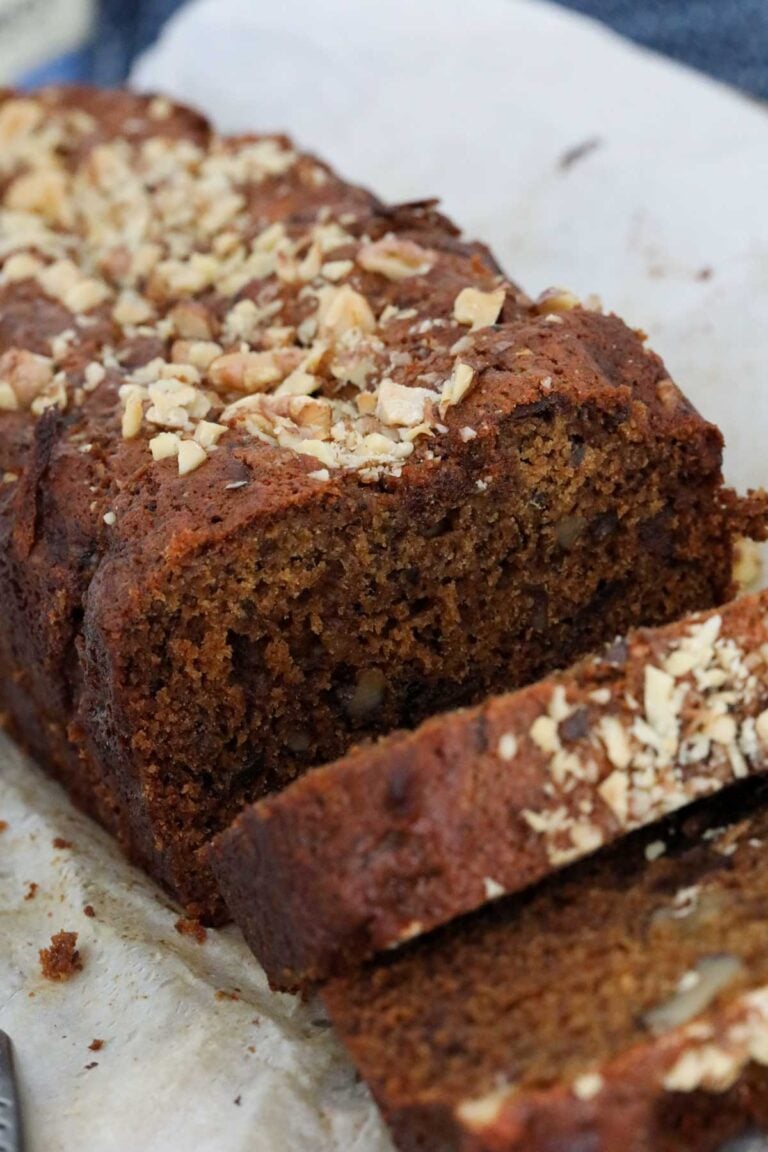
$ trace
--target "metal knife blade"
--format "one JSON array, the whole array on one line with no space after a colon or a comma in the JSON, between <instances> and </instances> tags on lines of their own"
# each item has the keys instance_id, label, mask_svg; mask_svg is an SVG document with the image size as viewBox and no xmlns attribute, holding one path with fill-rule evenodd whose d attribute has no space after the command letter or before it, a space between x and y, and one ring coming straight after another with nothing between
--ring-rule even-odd
<instances>
[{"instance_id":1,"label":"metal knife blade","mask_svg":"<svg viewBox=\"0 0 768 1152\"><path fill-rule=\"evenodd\" d=\"M10 1039L4 1032L0 1031L0 1152L23 1152L23 1141L19 1100L13 1065L12 1049Z\"/></svg>"}]
</instances>

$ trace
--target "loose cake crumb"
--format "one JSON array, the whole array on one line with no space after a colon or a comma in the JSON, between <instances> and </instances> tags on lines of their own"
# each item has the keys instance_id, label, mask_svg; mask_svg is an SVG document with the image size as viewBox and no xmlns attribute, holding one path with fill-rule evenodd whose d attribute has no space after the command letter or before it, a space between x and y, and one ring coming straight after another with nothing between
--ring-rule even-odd
<instances>
[{"instance_id":1,"label":"loose cake crumb","mask_svg":"<svg viewBox=\"0 0 768 1152\"><path fill-rule=\"evenodd\" d=\"M99 1051L104 1047L105 1040L101 1039L93 1039L88 1046L89 1050L94 1052Z\"/></svg>"},{"instance_id":2,"label":"loose cake crumb","mask_svg":"<svg viewBox=\"0 0 768 1152\"><path fill-rule=\"evenodd\" d=\"M94 909L91 904L86 904L83 909L83 914L90 918L94 918L96 914Z\"/></svg>"},{"instance_id":3,"label":"loose cake crumb","mask_svg":"<svg viewBox=\"0 0 768 1152\"><path fill-rule=\"evenodd\" d=\"M81 956L76 946L78 937L77 932L60 931L52 936L50 946L39 950L40 965L43 976L49 980L57 982L65 982L69 980L83 968Z\"/></svg>"},{"instance_id":4,"label":"loose cake crumb","mask_svg":"<svg viewBox=\"0 0 768 1152\"><path fill-rule=\"evenodd\" d=\"M72 847L72 843L62 837L56 836L52 842L53 849L62 850L69 849Z\"/></svg>"},{"instance_id":5,"label":"loose cake crumb","mask_svg":"<svg viewBox=\"0 0 768 1152\"><path fill-rule=\"evenodd\" d=\"M8 822L4 820L0 820L0 834L1 834L8 830L9 826Z\"/></svg>"},{"instance_id":6,"label":"loose cake crumb","mask_svg":"<svg viewBox=\"0 0 768 1152\"><path fill-rule=\"evenodd\" d=\"M39 885L35 882L28 882L27 890L24 896L24 901L30 901L35 898L36 895L39 888Z\"/></svg>"},{"instance_id":7,"label":"loose cake crumb","mask_svg":"<svg viewBox=\"0 0 768 1152\"><path fill-rule=\"evenodd\" d=\"M207 937L206 929L199 921L189 918L179 918L174 925L176 931L181 935L189 937L193 939L199 944L203 944Z\"/></svg>"}]
</instances>

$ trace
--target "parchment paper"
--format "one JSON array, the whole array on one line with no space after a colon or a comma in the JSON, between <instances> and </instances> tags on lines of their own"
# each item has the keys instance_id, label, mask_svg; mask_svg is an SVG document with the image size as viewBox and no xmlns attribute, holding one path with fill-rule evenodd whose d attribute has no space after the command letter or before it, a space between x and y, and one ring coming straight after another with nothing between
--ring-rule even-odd
<instances>
[{"instance_id":1,"label":"parchment paper","mask_svg":"<svg viewBox=\"0 0 768 1152\"><path fill-rule=\"evenodd\" d=\"M135 82L198 103L226 130L284 128L353 177L394 199L442 193L446 208L470 232L490 241L509 273L532 292L556 283L602 296L611 307L647 330L686 392L727 432L727 474L742 488L768 480L768 115L738 95L626 44L589 22L541 3L518 0L393 0L371 5L337 0L280 0L279 5L236 0L202 0L173 21L164 39L138 67ZM123 862L107 837L71 808L61 792L5 742L0 745L0 818L10 825L0 836L0 1025L15 1041L32 1152L385 1152L390 1146L377 1115L317 1008L272 993L234 928L210 933L202 946L173 930L178 913L152 885ZM59 928L78 931L85 970L68 984L51 985L40 977L37 951ZM56 836L71 842L72 848L53 849ZM106 1041L100 1052L88 1050L93 1038Z\"/></svg>"}]
</instances>

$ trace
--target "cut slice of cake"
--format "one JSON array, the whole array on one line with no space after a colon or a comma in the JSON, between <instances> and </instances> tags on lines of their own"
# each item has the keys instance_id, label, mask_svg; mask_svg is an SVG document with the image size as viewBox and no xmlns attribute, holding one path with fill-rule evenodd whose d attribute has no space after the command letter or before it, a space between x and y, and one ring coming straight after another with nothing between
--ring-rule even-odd
<instances>
[{"instance_id":1,"label":"cut slice of cake","mask_svg":"<svg viewBox=\"0 0 768 1152\"><path fill-rule=\"evenodd\" d=\"M755 1125L768 1132L768 797L763 786L749 782L653 830L644 830L527 893L507 899L328 985L322 994L332 1020L378 1102L402 1152L688 1152L716 1152L723 1141Z\"/></svg>"},{"instance_id":2,"label":"cut slice of cake","mask_svg":"<svg viewBox=\"0 0 768 1152\"><path fill-rule=\"evenodd\" d=\"M722 602L731 592L732 538L743 530L743 513L721 484L721 436L681 395L639 333L560 292L532 302L504 277L485 247L465 242L429 202L389 209L280 137L223 138L163 99L53 89L38 95L0 97L0 569L2 709L26 746L197 916L224 911L200 848L249 802L284 785L306 768L341 756L352 743L536 678L636 623L654 624Z\"/></svg>"},{"instance_id":3,"label":"cut slice of cake","mask_svg":"<svg viewBox=\"0 0 768 1152\"><path fill-rule=\"evenodd\" d=\"M491 699L479 707L430 719L414 732L396 734L352 751L345 759L309 773L282 792L246 809L214 843L211 857L228 906L275 987L296 988L431 929L504 894L518 890L627 832L768 766L768 596L765 592L665 627L635 631L599 655L520 691Z\"/></svg>"}]
</instances>

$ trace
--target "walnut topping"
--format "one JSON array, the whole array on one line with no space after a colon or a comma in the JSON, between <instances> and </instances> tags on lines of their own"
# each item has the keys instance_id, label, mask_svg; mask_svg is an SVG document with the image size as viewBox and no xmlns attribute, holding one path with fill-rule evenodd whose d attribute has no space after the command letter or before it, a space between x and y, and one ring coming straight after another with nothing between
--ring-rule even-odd
<instances>
[{"instance_id":1,"label":"walnut topping","mask_svg":"<svg viewBox=\"0 0 768 1152\"><path fill-rule=\"evenodd\" d=\"M412 241L389 235L378 241L361 247L357 256L357 261L366 271L378 273L393 281L397 281L428 273L435 263L435 255Z\"/></svg>"},{"instance_id":2,"label":"walnut topping","mask_svg":"<svg viewBox=\"0 0 768 1152\"><path fill-rule=\"evenodd\" d=\"M580 306L579 298L567 290L559 288L551 288L541 293L534 305L535 310L542 315L558 315L559 313L571 311Z\"/></svg>"},{"instance_id":3,"label":"walnut topping","mask_svg":"<svg viewBox=\"0 0 768 1152\"><path fill-rule=\"evenodd\" d=\"M70 228L74 222L68 194L68 178L64 171L53 169L34 169L14 179L5 195L5 204L12 210L37 214L53 227Z\"/></svg>"},{"instance_id":4,"label":"walnut topping","mask_svg":"<svg viewBox=\"0 0 768 1152\"><path fill-rule=\"evenodd\" d=\"M181 442L179 437L176 433L162 432L151 439L149 443L150 450L154 460L158 461L178 456L179 448Z\"/></svg>"},{"instance_id":5,"label":"walnut topping","mask_svg":"<svg viewBox=\"0 0 768 1152\"><path fill-rule=\"evenodd\" d=\"M284 380L299 364L303 358L299 349L276 349L263 352L243 352L229 353L215 359L208 368L208 376L210 381L217 390L224 391L230 390L248 394L267 391L271 385Z\"/></svg>"},{"instance_id":6,"label":"walnut topping","mask_svg":"<svg viewBox=\"0 0 768 1152\"><path fill-rule=\"evenodd\" d=\"M516 757L518 749L518 743L517 739L513 733L506 733L501 736L498 745L498 754L501 759L507 761L511 761Z\"/></svg>"},{"instance_id":7,"label":"walnut topping","mask_svg":"<svg viewBox=\"0 0 768 1152\"><path fill-rule=\"evenodd\" d=\"M768 710L761 712L756 719L755 724L755 731L758 738L763 745L768 749Z\"/></svg>"},{"instance_id":8,"label":"walnut topping","mask_svg":"<svg viewBox=\"0 0 768 1152\"><path fill-rule=\"evenodd\" d=\"M637 672L643 676L642 703L627 688L593 689L571 703L561 682L555 685L544 712L533 719L528 732L530 741L546 759L550 779L542 789L547 802L539 811L525 810L524 819L543 838L549 860L559 866L601 844L608 814L621 830L637 828L768 764L768 709L764 709L768 644L745 653L732 638L722 635L723 618L716 614L692 620L686 628L661 641L658 650L644 658ZM598 668L617 667L615 660L607 656L594 661ZM628 684L633 654L629 648L618 667L627 667ZM596 793L608 811L593 807Z\"/></svg>"},{"instance_id":9,"label":"walnut topping","mask_svg":"<svg viewBox=\"0 0 768 1152\"><path fill-rule=\"evenodd\" d=\"M53 361L49 358L32 353L23 349L10 348L0 358L0 407L8 409L28 409L39 396L53 384Z\"/></svg>"},{"instance_id":10,"label":"walnut topping","mask_svg":"<svg viewBox=\"0 0 768 1152\"><path fill-rule=\"evenodd\" d=\"M194 440L182 440L178 446L178 467L179 475L185 475L197 469L207 458L207 453L204 447Z\"/></svg>"},{"instance_id":11,"label":"walnut topping","mask_svg":"<svg viewBox=\"0 0 768 1152\"><path fill-rule=\"evenodd\" d=\"M491 292L485 292L472 287L467 287L462 290L456 298L454 305L454 318L461 324L470 325L473 330L493 325L497 321L505 301L506 290L503 286Z\"/></svg>"},{"instance_id":12,"label":"walnut topping","mask_svg":"<svg viewBox=\"0 0 768 1152\"><path fill-rule=\"evenodd\" d=\"M141 392L137 389L129 392L126 396L124 402L124 409L122 419L122 435L124 439L131 439L136 437L140 431L143 419L143 405Z\"/></svg>"},{"instance_id":13,"label":"walnut topping","mask_svg":"<svg viewBox=\"0 0 768 1152\"><path fill-rule=\"evenodd\" d=\"M604 1086L603 1076L596 1072L582 1074L573 1082L572 1089L574 1095L579 1099L585 1101L591 1100L601 1092Z\"/></svg>"},{"instance_id":14,"label":"walnut topping","mask_svg":"<svg viewBox=\"0 0 768 1152\"><path fill-rule=\"evenodd\" d=\"M318 316L319 328L322 335L334 342L349 332L371 333L375 331L376 322L367 299L348 285L337 288L327 288L321 298Z\"/></svg>"},{"instance_id":15,"label":"walnut topping","mask_svg":"<svg viewBox=\"0 0 768 1152\"><path fill-rule=\"evenodd\" d=\"M400 385L389 379L384 379L379 385L376 415L384 424L410 427L424 423L428 407L435 398L435 394L425 389Z\"/></svg>"},{"instance_id":16,"label":"walnut topping","mask_svg":"<svg viewBox=\"0 0 768 1152\"><path fill-rule=\"evenodd\" d=\"M457 362L450 378L442 387L439 407L441 415L444 415L448 408L459 403L471 388L475 375L474 369L468 364L461 362Z\"/></svg>"},{"instance_id":17,"label":"walnut topping","mask_svg":"<svg viewBox=\"0 0 768 1152\"><path fill-rule=\"evenodd\" d=\"M625 771L615 770L598 787L598 792L608 806L613 812L617 821L621 827L625 826L629 810L628 800L629 786L629 779Z\"/></svg>"},{"instance_id":18,"label":"walnut topping","mask_svg":"<svg viewBox=\"0 0 768 1152\"><path fill-rule=\"evenodd\" d=\"M211 318L206 307L198 302L189 300L185 300L173 307L169 313L169 319L173 325L173 329L180 338L191 341L208 341L213 336ZM241 301L239 305L252 304L252 301Z\"/></svg>"},{"instance_id":19,"label":"walnut topping","mask_svg":"<svg viewBox=\"0 0 768 1152\"><path fill-rule=\"evenodd\" d=\"M762 559L759 546L755 542L745 538L740 538L735 543L733 577L740 590L744 592L757 589L762 573Z\"/></svg>"}]
</instances>

